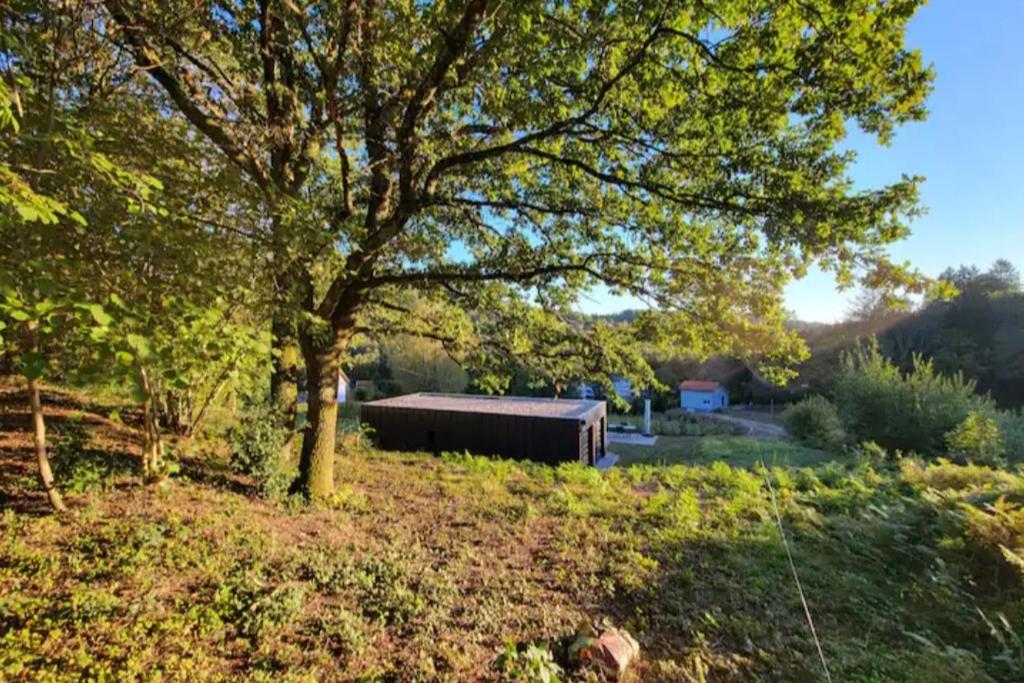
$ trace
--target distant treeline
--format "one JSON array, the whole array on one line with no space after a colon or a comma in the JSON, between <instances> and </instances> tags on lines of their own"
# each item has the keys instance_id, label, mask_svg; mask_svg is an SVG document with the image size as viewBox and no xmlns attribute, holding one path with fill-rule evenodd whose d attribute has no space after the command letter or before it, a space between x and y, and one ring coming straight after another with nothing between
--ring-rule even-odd
<instances>
[{"instance_id":1,"label":"distant treeline","mask_svg":"<svg viewBox=\"0 0 1024 683\"><path fill-rule=\"evenodd\" d=\"M895 312L887 309L881 297L866 293L859 298L847 321L833 325L796 323L811 347L813 357L799 367L800 375L796 383L806 392L829 394L840 367L840 357L860 339L875 335L881 352L906 372L912 368L915 354L930 359L938 372L948 375L962 372L965 378L976 380L979 392L989 393L1001 408L1015 408L1024 405L1024 295L1018 270L1006 260L999 260L985 272L971 265L948 270L940 276L955 285L961 294L950 301L926 301L919 309L908 312Z\"/></svg>"},{"instance_id":2,"label":"distant treeline","mask_svg":"<svg viewBox=\"0 0 1024 683\"><path fill-rule=\"evenodd\" d=\"M832 395L844 353L853 350L858 341L874 337L882 354L906 373L913 369L915 354L931 361L937 373L948 376L961 372L966 379L975 381L979 392L990 394L1000 408L1017 408L1024 405L1024 299L1019 272L1011 263L1001 259L986 271L969 265L948 270L940 276L958 288L959 296L947 301L931 300L910 311L893 311L879 293L863 292L843 322L833 324L793 321L789 324L805 338L813 355L798 367L798 376L786 387L773 386L751 369L752 365L735 358L715 357L703 362L685 353L670 354L652 349L647 357L657 379L671 390L663 393L653 392L657 410L673 406L677 399L673 389L683 379L712 379L728 385L733 402L777 403L797 400L809 394ZM350 376L354 380L371 380L372 388L361 389L368 397L415 391L474 391L472 376L446 357L439 345L424 341L413 344L406 339L371 353L371 359L350 369ZM507 392L514 395L555 396L554 385L523 367L513 377ZM586 315L585 319L627 324L633 322L642 311L628 309L612 314Z\"/></svg>"}]
</instances>

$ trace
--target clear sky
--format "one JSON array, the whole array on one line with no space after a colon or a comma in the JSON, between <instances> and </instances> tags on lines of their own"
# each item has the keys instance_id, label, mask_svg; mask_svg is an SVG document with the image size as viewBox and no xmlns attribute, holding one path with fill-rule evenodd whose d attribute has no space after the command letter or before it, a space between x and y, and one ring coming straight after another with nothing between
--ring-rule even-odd
<instances>
[{"instance_id":1,"label":"clear sky","mask_svg":"<svg viewBox=\"0 0 1024 683\"><path fill-rule=\"evenodd\" d=\"M890 147L880 147L869 137L854 132L847 142L859 155L851 177L863 188L876 187L899 179L901 173L925 176L920 199L928 213L912 224L913 234L890 250L897 261L908 260L928 275L936 275L950 265L971 264L986 267L999 258L1007 258L1024 271L1024 37L1024 0L932 0L912 19L907 36L908 46L920 49L926 62L932 62L937 75L928 103L929 115L925 122L910 124L898 130ZM789 285L786 304L803 320L834 321L844 316L854 292L837 293L830 276L813 272L806 279ZM610 312L631 305L597 292L582 308L594 312Z\"/></svg>"}]
</instances>

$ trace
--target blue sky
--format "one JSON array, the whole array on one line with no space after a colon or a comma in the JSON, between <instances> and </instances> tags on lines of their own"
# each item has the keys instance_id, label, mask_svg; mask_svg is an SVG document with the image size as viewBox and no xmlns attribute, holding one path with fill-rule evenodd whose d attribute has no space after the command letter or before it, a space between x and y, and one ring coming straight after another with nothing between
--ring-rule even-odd
<instances>
[{"instance_id":1,"label":"blue sky","mask_svg":"<svg viewBox=\"0 0 1024 683\"><path fill-rule=\"evenodd\" d=\"M879 147L872 138L853 132L847 142L859 155L851 177L863 188L876 187L899 179L901 173L925 176L920 200L928 212L912 224L913 235L890 249L897 261L908 260L928 275L936 275L950 265L973 264L986 267L999 258L1007 258L1024 271L1024 56L1020 33L1024 20L1024 0L934 0L919 11L909 26L907 45L921 50L925 61L933 63L937 76L928 104L928 120L902 127L889 147ZM815 272L788 287L786 305L803 320L834 321L843 317L855 292L837 292L829 275ZM631 305L597 291L581 308L589 312L610 312Z\"/></svg>"}]
</instances>

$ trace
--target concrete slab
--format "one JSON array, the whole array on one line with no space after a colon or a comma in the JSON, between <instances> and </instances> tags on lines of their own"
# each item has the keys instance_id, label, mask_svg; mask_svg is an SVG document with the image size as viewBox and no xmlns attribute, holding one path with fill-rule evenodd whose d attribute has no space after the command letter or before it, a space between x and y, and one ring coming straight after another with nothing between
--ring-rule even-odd
<instances>
[{"instance_id":1,"label":"concrete slab","mask_svg":"<svg viewBox=\"0 0 1024 683\"><path fill-rule=\"evenodd\" d=\"M607 434L607 439L609 443L622 443L636 445L650 446L656 444L658 437L654 435L645 435L637 433L618 433L609 431Z\"/></svg>"},{"instance_id":2,"label":"concrete slab","mask_svg":"<svg viewBox=\"0 0 1024 683\"><path fill-rule=\"evenodd\" d=\"M619 458L618 455L611 453L606 453L605 456L596 461L595 467L599 469L608 469L615 465Z\"/></svg>"}]
</instances>

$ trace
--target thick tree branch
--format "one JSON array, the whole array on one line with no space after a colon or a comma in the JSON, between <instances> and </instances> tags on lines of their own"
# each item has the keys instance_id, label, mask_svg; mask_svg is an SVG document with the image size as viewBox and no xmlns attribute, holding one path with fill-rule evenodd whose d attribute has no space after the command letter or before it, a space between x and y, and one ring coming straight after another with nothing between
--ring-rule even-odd
<instances>
[{"instance_id":1,"label":"thick tree branch","mask_svg":"<svg viewBox=\"0 0 1024 683\"><path fill-rule=\"evenodd\" d=\"M120 0L105 0L104 4L128 42L132 54L139 68L147 73L164 88L168 95L185 117L229 158L244 171L264 190L270 185L270 178L266 170L254 156L237 143L228 130L212 116L201 108L186 92L180 80L164 66L156 50L144 37L139 28L140 24L129 12Z\"/></svg>"},{"instance_id":2,"label":"thick tree branch","mask_svg":"<svg viewBox=\"0 0 1024 683\"><path fill-rule=\"evenodd\" d=\"M569 131L577 125L584 123L599 112L604 101L616 86L620 82L632 73L642 64L647 53L662 33L660 19L640 47L617 73L602 84L588 108L576 116L555 122L542 129L523 135L509 143L464 152L446 157L436 162L426 174L424 184L424 192L428 195L433 193L440 178L448 171L459 166L475 163L514 152L526 146L561 135Z\"/></svg>"},{"instance_id":3,"label":"thick tree branch","mask_svg":"<svg viewBox=\"0 0 1024 683\"><path fill-rule=\"evenodd\" d=\"M442 43L439 51L431 67L418 84L406 108L397 138L401 157L400 174L400 210L409 210L414 201L413 178L418 139L415 134L421 117L433 107L436 94L453 64L462 57L472 36L482 21L487 7L487 0L469 0L459 22L452 30L442 33L437 40Z\"/></svg>"}]
</instances>

